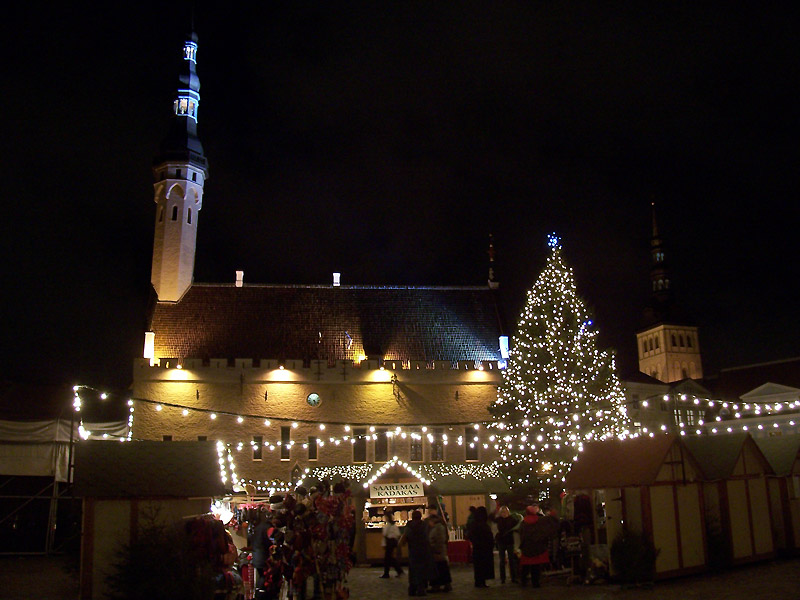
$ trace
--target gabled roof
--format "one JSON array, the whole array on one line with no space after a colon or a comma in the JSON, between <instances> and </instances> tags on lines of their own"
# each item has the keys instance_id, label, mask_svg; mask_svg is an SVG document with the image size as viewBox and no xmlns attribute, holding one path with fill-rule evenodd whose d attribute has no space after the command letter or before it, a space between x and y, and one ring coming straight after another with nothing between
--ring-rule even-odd
<instances>
[{"instance_id":1,"label":"gabled roof","mask_svg":"<svg viewBox=\"0 0 800 600\"><path fill-rule=\"evenodd\" d=\"M155 334L155 350L157 358L226 358L330 360L358 360L361 356L394 360L499 360L499 337L503 332L494 291L486 287L424 287L332 286L226 285L194 284L178 303L156 303L150 327Z\"/></svg>"},{"instance_id":2,"label":"gabled roof","mask_svg":"<svg viewBox=\"0 0 800 600\"><path fill-rule=\"evenodd\" d=\"M74 482L76 495L85 497L126 498L153 498L174 497L181 498L222 496L225 491L221 479L215 442L168 442L150 441L124 442L88 441L77 443L75 451Z\"/></svg>"},{"instance_id":3,"label":"gabled roof","mask_svg":"<svg viewBox=\"0 0 800 600\"><path fill-rule=\"evenodd\" d=\"M592 489L650 485L655 481L669 451L678 440L675 435L660 435L653 437L640 437L622 440L616 439L588 443L567 475L565 484L568 489Z\"/></svg>"},{"instance_id":4,"label":"gabled roof","mask_svg":"<svg viewBox=\"0 0 800 600\"><path fill-rule=\"evenodd\" d=\"M768 382L740 396L742 400L758 401L760 399L766 401L771 399L776 396L788 397L793 400L800 398L800 389L793 387Z\"/></svg>"},{"instance_id":5,"label":"gabled roof","mask_svg":"<svg viewBox=\"0 0 800 600\"><path fill-rule=\"evenodd\" d=\"M791 475L794 464L800 459L800 435L783 435L771 437L754 439L755 441L769 463L776 475L781 476Z\"/></svg>"},{"instance_id":6,"label":"gabled roof","mask_svg":"<svg viewBox=\"0 0 800 600\"><path fill-rule=\"evenodd\" d=\"M702 436L686 436L684 443L697 462L706 480L711 481L729 478L733 473L739 458L744 450L746 444L751 444L756 454L763 455L758 447L754 443L750 435L746 433L731 433L722 435ZM764 460L764 469L769 470L769 464Z\"/></svg>"}]
</instances>

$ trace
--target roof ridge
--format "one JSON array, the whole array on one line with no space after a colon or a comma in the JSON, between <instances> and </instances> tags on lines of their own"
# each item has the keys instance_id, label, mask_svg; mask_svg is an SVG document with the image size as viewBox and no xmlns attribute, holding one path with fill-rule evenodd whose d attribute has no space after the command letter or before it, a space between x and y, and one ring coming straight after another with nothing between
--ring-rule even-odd
<instances>
[{"instance_id":1,"label":"roof ridge","mask_svg":"<svg viewBox=\"0 0 800 600\"><path fill-rule=\"evenodd\" d=\"M741 365L733 367L724 368L720 369L720 372L728 372L753 368L793 362L796 361L800 361L800 357L795 357L791 358L781 359L771 361Z\"/></svg>"},{"instance_id":2,"label":"roof ridge","mask_svg":"<svg viewBox=\"0 0 800 600\"><path fill-rule=\"evenodd\" d=\"M400 290L453 290L476 291L494 291L486 285L472 286L444 286L422 285L346 285L334 286L330 284L280 284L258 283L246 283L241 287L260 288L277 288L300 289L332 289L337 288L341 289ZM237 287L235 282L229 283L193 283L191 287L212 287L233 288Z\"/></svg>"}]
</instances>

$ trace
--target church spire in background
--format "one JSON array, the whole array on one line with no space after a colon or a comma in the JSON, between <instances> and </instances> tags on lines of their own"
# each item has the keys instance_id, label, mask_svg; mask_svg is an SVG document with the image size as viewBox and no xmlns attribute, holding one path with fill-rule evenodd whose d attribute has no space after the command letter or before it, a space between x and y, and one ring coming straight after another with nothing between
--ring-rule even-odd
<instances>
[{"instance_id":1,"label":"church spire in background","mask_svg":"<svg viewBox=\"0 0 800 600\"><path fill-rule=\"evenodd\" d=\"M489 288L494 289L499 288L499 282L495 278L495 270L494 266L495 256L495 251L493 243L493 236L491 233L489 236L489 245L487 254L489 258L488 277L488 284Z\"/></svg>"},{"instance_id":2,"label":"church spire in background","mask_svg":"<svg viewBox=\"0 0 800 600\"><path fill-rule=\"evenodd\" d=\"M652 233L650 241L651 266L650 273L652 297L644 311L644 328L637 333L637 341L640 371L664 382L672 382L688 378L701 379L703 374L698 331L692 320L681 314L674 301L673 289L666 261L663 240L660 235L656 216L655 202L651 202L652 222Z\"/></svg>"},{"instance_id":3,"label":"church spire in background","mask_svg":"<svg viewBox=\"0 0 800 600\"><path fill-rule=\"evenodd\" d=\"M173 104L173 114L170 131L162 143L159 155L154 162L156 216L151 281L160 301L177 302L192 284L193 276L198 218L202 203L204 184L208 176L208 165L197 132L198 111L200 99L200 82L196 72L198 41L197 35L193 31L184 43L182 61L176 94Z\"/></svg>"},{"instance_id":4,"label":"church spire in background","mask_svg":"<svg viewBox=\"0 0 800 600\"><path fill-rule=\"evenodd\" d=\"M651 251L651 266L650 275L652 291L654 298L661 304L665 304L670 302L671 298L669 271L665 259L664 246L663 241L659 234L656 215L655 202L651 202L652 220L652 235L650 243Z\"/></svg>"}]
</instances>

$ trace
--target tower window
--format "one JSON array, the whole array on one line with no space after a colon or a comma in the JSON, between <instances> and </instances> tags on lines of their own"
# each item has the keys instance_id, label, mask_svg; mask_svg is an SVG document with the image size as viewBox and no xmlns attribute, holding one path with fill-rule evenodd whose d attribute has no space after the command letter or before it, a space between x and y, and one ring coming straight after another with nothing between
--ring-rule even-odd
<instances>
[{"instance_id":1,"label":"tower window","mask_svg":"<svg viewBox=\"0 0 800 600\"><path fill-rule=\"evenodd\" d=\"M682 334L680 335L679 336L679 343L680 347L684 347L684 338Z\"/></svg>"},{"instance_id":2,"label":"tower window","mask_svg":"<svg viewBox=\"0 0 800 600\"><path fill-rule=\"evenodd\" d=\"M289 460L290 457L291 429L289 426L281 426L281 441L280 460Z\"/></svg>"},{"instance_id":3,"label":"tower window","mask_svg":"<svg viewBox=\"0 0 800 600\"><path fill-rule=\"evenodd\" d=\"M252 446L253 454L253 460L256 461L262 460L263 442L263 436L257 435L253 437L253 442Z\"/></svg>"},{"instance_id":4,"label":"tower window","mask_svg":"<svg viewBox=\"0 0 800 600\"><path fill-rule=\"evenodd\" d=\"M646 340L643 340L642 343L642 349L643 353L646 353L647 351L647 344Z\"/></svg>"},{"instance_id":5,"label":"tower window","mask_svg":"<svg viewBox=\"0 0 800 600\"><path fill-rule=\"evenodd\" d=\"M316 436L309 436L308 441L308 460L318 460L318 442Z\"/></svg>"},{"instance_id":6,"label":"tower window","mask_svg":"<svg viewBox=\"0 0 800 600\"><path fill-rule=\"evenodd\" d=\"M182 169L178 168L180 169L176 169L176 178L178 178L182 177Z\"/></svg>"},{"instance_id":7,"label":"tower window","mask_svg":"<svg viewBox=\"0 0 800 600\"><path fill-rule=\"evenodd\" d=\"M196 172L192 172L192 181L195 182L197 181L197 174Z\"/></svg>"},{"instance_id":8,"label":"tower window","mask_svg":"<svg viewBox=\"0 0 800 600\"><path fill-rule=\"evenodd\" d=\"M366 455L366 436L367 432L366 428L359 428L357 429L353 429L353 436L354 440L353 447L353 463L366 463L367 458Z\"/></svg>"},{"instance_id":9,"label":"tower window","mask_svg":"<svg viewBox=\"0 0 800 600\"><path fill-rule=\"evenodd\" d=\"M664 287L664 282L663 280L659 280L658 283L658 290L662 290Z\"/></svg>"},{"instance_id":10,"label":"tower window","mask_svg":"<svg viewBox=\"0 0 800 600\"><path fill-rule=\"evenodd\" d=\"M178 215L178 208L177 206L173 206L172 215L172 221L177 221Z\"/></svg>"},{"instance_id":11,"label":"tower window","mask_svg":"<svg viewBox=\"0 0 800 600\"><path fill-rule=\"evenodd\" d=\"M671 342L673 347L675 347L677 346L676 342L676 338L674 334L672 334L671 337Z\"/></svg>"},{"instance_id":12,"label":"tower window","mask_svg":"<svg viewBox=\"0 0 800 600\"><path fill-rule=\"evenodd\" d=\"M655 339L655 348L658 349L659 347L659 339L657 336Z\"/></svg>"},{"instance_id":13,"label":"tower window","mask_svg":"<svg viewBox=\"0 0 800 600\"><path fill-rule=\"evenodd\" d=\"M377 429L376 431L377 437L374 448L375 454L375 462L386 462L388 459L388 439L386 435L387 429Z\"/></svg>"},{"instance_id":14,"label":"tower window","mask_svg":"<svg viewBox=\"0 0 800 600\"><path fill-rule=\"evenodd\" d=\"M466 461L478 461L478 447L477 442L474 441L474 429L472 432L468 426L464 431L465 455Z\"/></svg>"},{"instance_id":15,"label":"tower window","mask_svg":"<svg viewBox=\"0 0 800 600\"><path fill-rule=\"evenodd\" d=\"M423 459L422 432L420 428L412 430L412 435L410 443L410 461L421 462Z\"/></svg>"},{"instance_id":16,"label":"tower window","mask_svg":"<svg viewBox=\"0 0 800 600\"><path fill-rule=\"evenodd\" d=\"M188 210L187 221L187 223L190 224L192 223L192 211L190 207Z\"/></svg>"},{"instance_id":17,"label":"tower window","mask_svg":"<svg viewBox=\"0 0 800 600\"><path fill-rule=\"evenodd\" d=\"M690 335L687 335L686 339L687 345L690 349L691 348L693 347L692 338Z\"/></svg>"},{"instance_id":18,"label":"tower window","mask_svg":"<svg viewBox=\"0 0 800 600\"><path fill-rule=\"evenodd\" d=\"M444 460L443 429L439 428L433 429L430 460L439 462Z\"/></svg>"}]
</instances>

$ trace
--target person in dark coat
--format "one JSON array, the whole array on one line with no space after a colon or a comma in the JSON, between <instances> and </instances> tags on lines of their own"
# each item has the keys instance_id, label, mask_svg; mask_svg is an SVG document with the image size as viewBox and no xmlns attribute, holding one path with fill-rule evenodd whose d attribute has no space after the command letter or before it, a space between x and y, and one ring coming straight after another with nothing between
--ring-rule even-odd
<instances>
[{"instance_id":1,"label":"person in dark coat","mask_svg":"<svg viewBox=\"0 0 800 600\"><path fill-rule=\"evenodd\" d=\"M264 570L267 565L267 559L270 547L272 544L268 534L271 524L267 514L265 510L258 510L255 516L256 522L251 534L248 537L248 545L252 550L252 565L256 570L256 588L262 588L264 583Z\"/></svg>"},{"instance_id":2,"label":"person in dark coat","mask_svg":"<svg viewBox=\"0 0 800 600\"><path fill-rule=\"evenodd\" d=\"M427 595L428 582L434 580L437 576L429 539L429 529L427 524L422 520L420 511L416 510L412 512L412 517L400 539L399 545L407 544L409 557L408 581L408 596L423 596Z\"/></svg>"},{"instance_id":3,"label":"person in dark coat","mask_svg":"<svg viewBox=\"0 0 800 600\"><path fill-rule=\"evenodd\" d=\"M522 586L526 586L529 573L533 587L540 587L541 566L549 563L549 542L558 530L558 522L554 517L541 515L537 504L526 507L526 515L521 526L521 537L520 546L521 554L519 561L521 569L520 582Z\"/></svg>"},{"instance_id":4,"label":"person in dark coat","mask_svg":"<svg viewBox=\"0 0 800 600\"><path fill-rule=\"evenodd\" d=\"M476 508L474 515L474 519L467 529L467 539L472 543L472 553L475 587L487 587L486 581L494 578L494 559L493 555L494 545L494 538L488 523L488 514L485 507L481 506Z\"/></svg>"},{"instance_id":5,"label":"person in dark coat","mask_svg":"<svg viewBox=\"0 0 800 600\"><path fill-rule=\"evenodd\" d=\"M441 591L448 592L452 590L452 579L449 567L448 550L448 533L443 520L439 515L433 514L427 518L429 529L429 538L434 561L437 572L437 578L431 581L431 592L437 592Z\"/></svg>"},{"instance_id":6,"label":"person in dark coat","mask_svg":"<svg viewBox=\"0 0 800 600\"><path fill-rule=\"evenodd\" d=\"M521 518L511 514L507 506L501 506L494 520L497 526L496 542L499 555L499 563L501 584L506 582L506 563L508 560L511 582L516 583L518 579L518 560L515 550L515 542L514 537L515 531L519 529Z\"/></svg>"}]
</instances>

